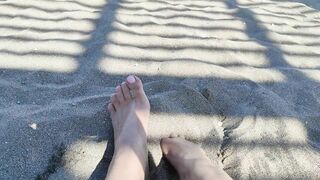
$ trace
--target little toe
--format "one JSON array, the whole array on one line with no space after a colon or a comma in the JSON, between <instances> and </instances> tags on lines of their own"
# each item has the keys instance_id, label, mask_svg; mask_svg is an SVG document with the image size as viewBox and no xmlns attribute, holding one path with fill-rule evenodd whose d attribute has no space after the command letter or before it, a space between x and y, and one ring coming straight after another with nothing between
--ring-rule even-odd
<instances>
[{"instance_id":1,"label":"little toe","mask_svg":"<svg viewBox=\"0 0 320 180\"><path fill-rule=\"evenodd\" d=\"M124 96L122 92L122 88L119 86L117 86L116 89L116 96L120 104L124 103Z\"/></svg>"},{"instance_id":2,"label":"little toe","mask_svg":"<svg viewBox=\"0 0 320 180\"><path fill-rule=\"evenodd\" d=\"M160 144L162 151L165 156L177 154L178 154L182 151L180 151L183 146L180 145L182 145L186 142L187 142L186 140L180 137L169 137L167 138L162 138L160 142Z\"/></svg>"},{"instance_id":3,"label":"little toe","mask_svg":"<svg viewBox=\"0 0 320 180\"><path fill-rule=\"evenodd\" d=\"M174 138L162 138L160 142L161 149L164 155L167 155L170 150L170 149L173 144L171 143L173 143L172 139Z\"/></svg>"},{"instance_id":4,"label":"little toe","mask_svg":"<svg viewBox=\"0 0 320 180\"><path fill-rule=\"evenodd\" d=\"M111 116L114 112L115 114L115 110L113 105L111 104L113 103L109 103L107 107L108 111L111 113Z\"/></svg>"}]
</instances>

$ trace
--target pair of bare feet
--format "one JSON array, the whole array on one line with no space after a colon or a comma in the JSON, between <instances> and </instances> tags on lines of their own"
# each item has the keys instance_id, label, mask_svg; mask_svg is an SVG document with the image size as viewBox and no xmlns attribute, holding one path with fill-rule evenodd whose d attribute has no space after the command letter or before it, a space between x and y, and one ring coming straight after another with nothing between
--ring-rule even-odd
<instances>
[{"instance_id":1,"label":"pair of bare feet","mask_svg":"<svg viewBox=\"0 0 320 180\"><path fill-rule=\"evenodd\" d=\"M114 129L115 149L113 158L109 167L107 180L124 179L141 180L147 178L148 161L147 158L147 129L150 111L150 105L147 97L143 89L143 85L140 79L136 76L130 75L122 84L116 87L115 94L112 95L111 102L108 106L108 110L111 114L112 123ZM181 138L168 137L161 140L161 148L164 155L176 169L181 179L204 179L231 179L222 169L214 166L207 157L202 149L198 146Z\"/></svg>"}]
</instances>

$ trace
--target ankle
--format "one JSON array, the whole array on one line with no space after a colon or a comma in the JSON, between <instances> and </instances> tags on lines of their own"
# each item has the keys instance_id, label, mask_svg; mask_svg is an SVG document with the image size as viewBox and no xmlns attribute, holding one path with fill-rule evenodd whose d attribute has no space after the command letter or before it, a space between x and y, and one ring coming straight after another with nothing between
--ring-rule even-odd
<instances>
[{"instance_id":1,"label":"ankle","mask_svg":"<svg viewBox=\"0 0 320 180\"><path fill-rule=\"evenodd\" d=\"M123 149L128 149L128 148L132 149L136 151L141 151L147 148L147 138L144 134L134 133L124 133L126 134L121 134L116 138L114 142L115 152L121 151Z\"/></svg>"},{"instance_id":2,"label":"ankle","mask_svg":"<svg viewBox=\"0 0 320 180\"><path fill-rule=\"evenodd\" d=\"M111 166L110 166L108 171L110 172L108 175L109 179L119 179L119 175L120 173L123 178L124 179L145 179L145 176L148 165L147 158L147 150L145 149L136 149L129 146L122 146L121 148L115 149L111 163ZM122 170L125 169L125 171Z\"/></svg>"}]
</instances>

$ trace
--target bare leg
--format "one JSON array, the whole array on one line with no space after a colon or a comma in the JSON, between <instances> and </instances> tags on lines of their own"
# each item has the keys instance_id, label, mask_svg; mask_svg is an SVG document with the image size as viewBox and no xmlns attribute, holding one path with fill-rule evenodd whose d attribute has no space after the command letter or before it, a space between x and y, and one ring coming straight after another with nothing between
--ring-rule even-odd
<instances>
[{"instance_id":1,"label":"bare leg","mask_svg":"<svg viewBox=\"0 0 320 180\"><path fill-rule=\"evenodd\" d=\"M231 179L227 173L222 170L224 169L214 166L210 161L203 150L197 145L185 140L181 138L164 138L161 142L161 148L163 153L174 167L175 167L179 174L180 179L185 180L212 180L216 179L221 180L227 180Z\"/></svg>"},{"instance_id":2,"label":"bare leg","mask_svg":"<svg viewBox=\"0 0 320 180\"><path fill-rule=\"evenodd\" d=\"M107 178L109 180L119 179L124 180L130 179L131 180L142 180L146 178L146 171L148 167L147 160L147 153L146 144L147 140L146 136L147 132L147 127L150 111L150 104L145 94L141 80L135 76L128 76L126 81L116 88L116 93L111 97L111 102L108 106L108 110L111 114L111 117L114 130L115 148L114 155L109 168Z\"/></svg>"}]
</instances>

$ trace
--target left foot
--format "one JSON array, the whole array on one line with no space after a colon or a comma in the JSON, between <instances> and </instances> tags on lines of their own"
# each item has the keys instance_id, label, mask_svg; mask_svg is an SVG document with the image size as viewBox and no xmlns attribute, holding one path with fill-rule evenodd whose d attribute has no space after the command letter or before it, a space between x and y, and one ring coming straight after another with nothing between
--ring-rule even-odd
<instances>
[{"instance_id":1,"label":"left foot","mask_svg":"<svg viewBox=\"0 0 320 180\"><path fill-rule=\"evenodd\" d=\"M227 180L231 179L227 173L223 171L223 169L212 164L209 159L206 155L203 149L199 146L191 142L185 140L181 138L163 138L161 141L161 148L164 155L170 162L175 168L178 172L180 179L185 180L209 180L214 179Z\"/></svg>"}]
</instances>

